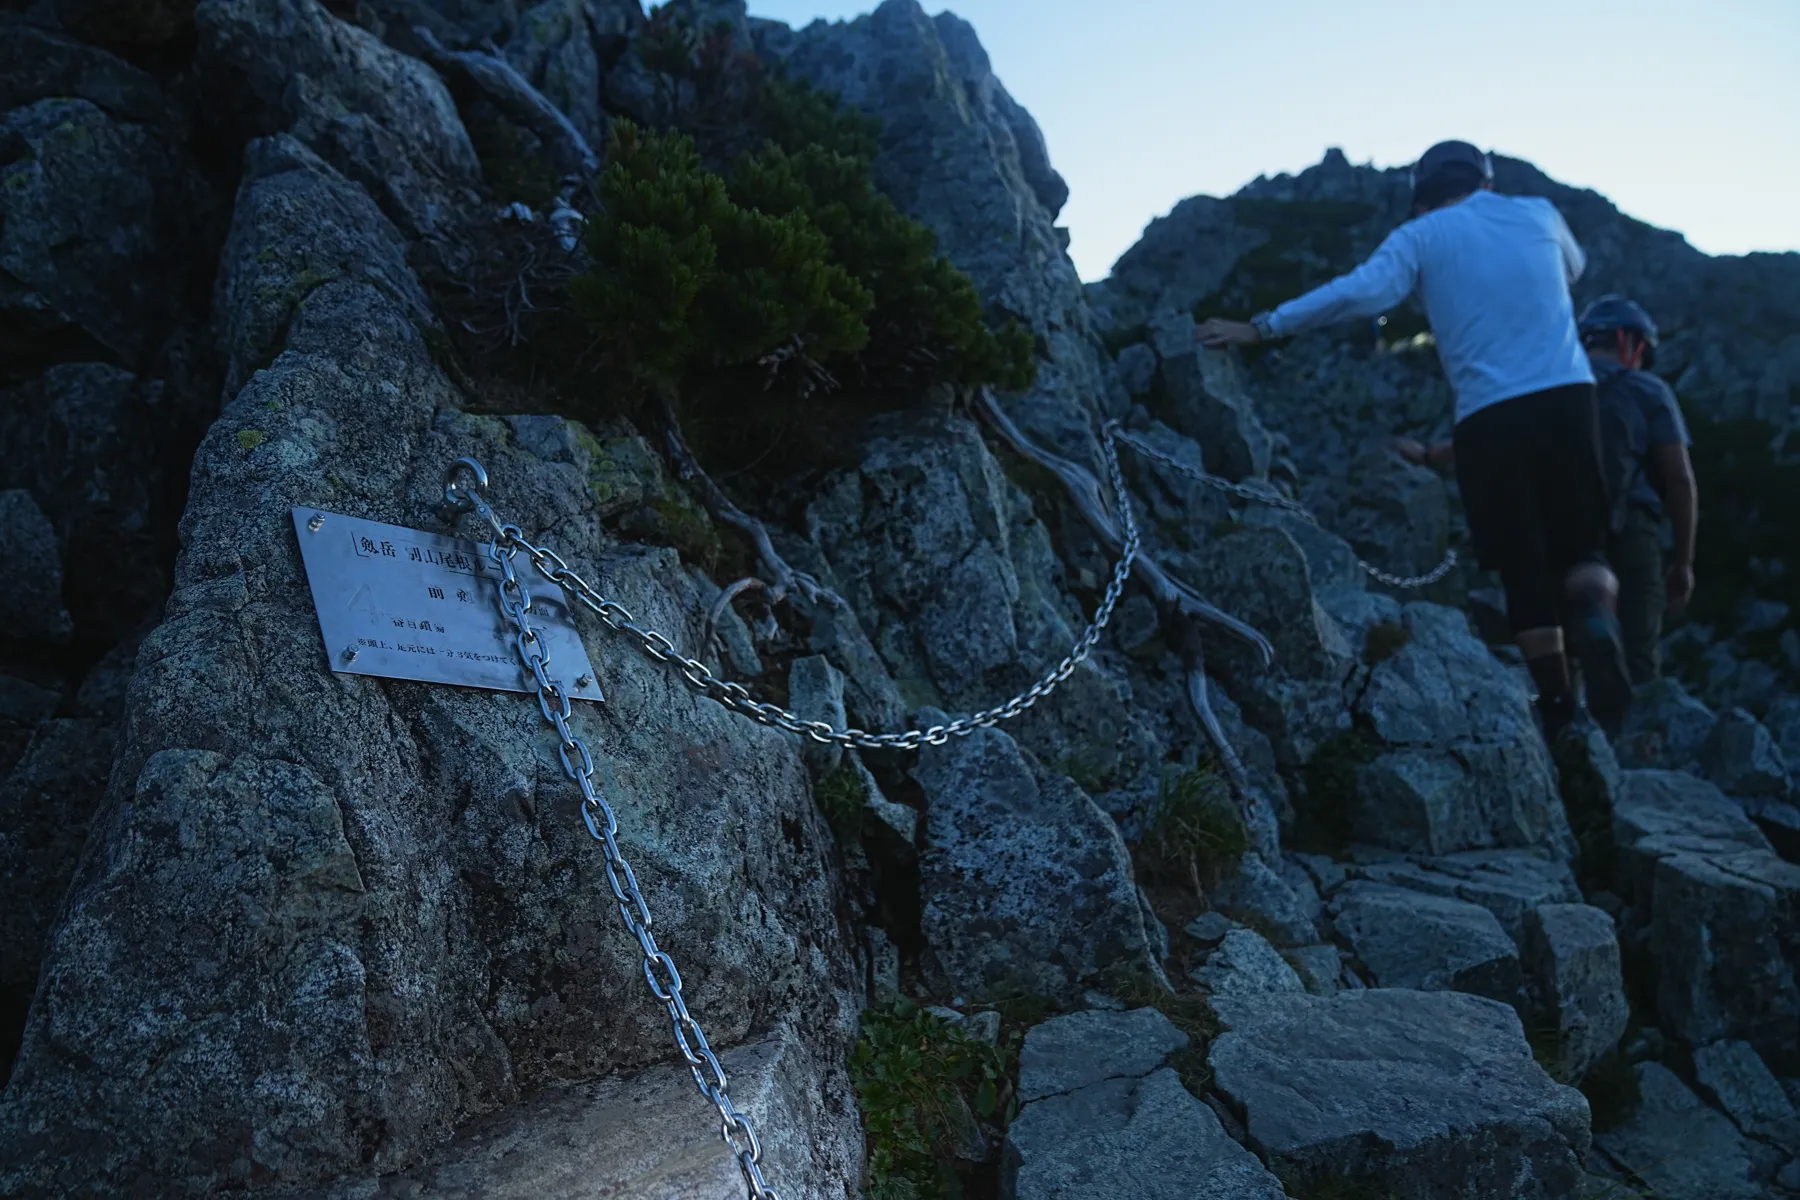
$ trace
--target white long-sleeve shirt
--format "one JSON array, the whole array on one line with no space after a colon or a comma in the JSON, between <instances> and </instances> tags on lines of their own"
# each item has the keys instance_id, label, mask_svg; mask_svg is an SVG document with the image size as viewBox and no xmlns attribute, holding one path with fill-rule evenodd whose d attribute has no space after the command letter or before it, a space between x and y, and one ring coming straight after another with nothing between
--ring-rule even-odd
<instances>
[{"instance_id":1,"label":"white long-sleeve shirt","mask_svg":"<svg viewBox=\"0 0 1800 1200\"><path fill-rule=\"evenodd\" d=\"M1455 393L1457 421L1499 401L1558 386L1593 381L1593 373L1579 339L1569 288L1585 267L1585 256L1558 211L1545 198L1501 195L1484 190L1400 225L1359 268L1273 310L1270 325L1278 335L1299 333L1347 319L1371 318L1395 306L1416 288L1423 301L1444 369Z\"/></svg>"}]
</instances>

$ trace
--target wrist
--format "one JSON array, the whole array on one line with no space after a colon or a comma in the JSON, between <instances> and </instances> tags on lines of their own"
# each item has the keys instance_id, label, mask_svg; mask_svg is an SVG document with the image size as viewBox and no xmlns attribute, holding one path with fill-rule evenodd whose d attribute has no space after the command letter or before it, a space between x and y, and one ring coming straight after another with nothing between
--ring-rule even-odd
<instances>
[{"instance_id":1,"label":"wrist","mask_svg":"<svg viewBox=\"0 0 1800 1200\"><path fill-rule=\"evenodd\" d=\"M1258 340L1265 341L1273 340L1277 335L1274 328L1272 312L1265 311L1252 316L1249 321L1250 326L1255 330Z\"/></svg>"}]
</instances>

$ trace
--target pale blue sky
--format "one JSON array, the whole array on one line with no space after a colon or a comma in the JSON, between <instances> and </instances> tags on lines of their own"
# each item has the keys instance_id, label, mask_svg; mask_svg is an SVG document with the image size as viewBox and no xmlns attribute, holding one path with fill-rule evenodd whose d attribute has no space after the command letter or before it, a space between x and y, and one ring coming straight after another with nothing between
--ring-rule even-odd
<instances>
[{"instance_id":1,"label":"pale blue sky","mask_svg":"<svg viewBox=\"0 0 1800 1200\"><path fill-rule=\"evenodd\" d=\"M1072 231L1071 253L1084 279L1101 278L1151 218L1194 193L1228 194L1258 175L1303 169L1336 144L1354 161L1403 166L1433 141L1455 136L1531 162L1564 183L1597 189L1633 216L1681 232L1709 254L1800 249L1800 0L1233 0L925 0L928 12L948 7L975 25L1003 83L1037 118L1072 195L1061 219ZM750 0L750 12L801 26L816 17L843 19L872 9L874 0Z\"/></svg>"}]
</instances>

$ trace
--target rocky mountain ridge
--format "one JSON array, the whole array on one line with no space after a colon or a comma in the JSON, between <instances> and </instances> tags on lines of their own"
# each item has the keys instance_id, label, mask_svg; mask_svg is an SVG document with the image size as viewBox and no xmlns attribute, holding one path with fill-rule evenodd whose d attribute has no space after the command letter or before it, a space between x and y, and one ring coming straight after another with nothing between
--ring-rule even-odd
<instances>
[{"instance_id":1,"label":"rocky mountain ridge","mask_svg":"<svg viewBox=\"0 0 1800 1200\"><path fill-rule=\"evenodd\" d=\"M0 832L9 992L21 1043L0 1103L0 1194L708 1196L742 1188L647 989L548 730L527 697L332 673L293 540L291 505L439 530L442 469L463 454L488 466L493 504L674 643L803 717L881 730L938 724L1026 689L1074 646L1111 572L1118 539L1078 487L1107 479L1100 422L1115 418L1166 459L1121 451L1146 561L1093 652L1020 719L911 754L814 747L720 708L592 622L581 626L609 700L575 708L657 927L785 1198L887 1194L865 1035L902 994L928 1006L935 1038L1018 1046L991 1117L973 1098L931 1148L966 1186L1012 1196L1287 1196L1353 1185L1396 1196L1770 1196L1797 1182L1794 779L1800 713L1778 665L1753 706L1716 712L1669 681L1641 700L1621 745L1558 765L1537 738L1519 673L1481 641L1458 576L1417 598L1380 586L1357 560L1423 573L1454 537L1454 500L1439 479L1381 454L1380 437L1440 420L1442 387L1419 346L1352 330L1249 362L1193 350L1192 313L1329 271L1392 218L1391 178L1341 162L1175 211L1100 285L1081 287L1054 222L1067 190L965 21L892 0L858 21L788 30L725 2L672 5L677 15L883 119L877 180L1039 347L1036 387L992 400L934 392L863 424L851 466L734 486L772 513L778 553L843 598L771 624L727 606L696 545L721 536L652 440L624 419L584 427L470 370L443 286L513 228L530 174L491 146L595 146L614 115L652 122L682 82L658 74L649 18L630 0L548 0L525 9L441 0L206 0L163 23L68 0L7 17L0 262L9 390L0 398L8 555L40 585L11 591L0 661ZM1603 279L1671 280L1671 369L1684 393L1765 422L1792 349L1791 291L1739 297L1739 341L1674 296L1676 279L1715 297L1725 268L1562 194ZM1368 206L1349 233L1325 235L1315 204ZM1300 495L1320 523L1263 501Z\"/></svg>"}]
</instances>

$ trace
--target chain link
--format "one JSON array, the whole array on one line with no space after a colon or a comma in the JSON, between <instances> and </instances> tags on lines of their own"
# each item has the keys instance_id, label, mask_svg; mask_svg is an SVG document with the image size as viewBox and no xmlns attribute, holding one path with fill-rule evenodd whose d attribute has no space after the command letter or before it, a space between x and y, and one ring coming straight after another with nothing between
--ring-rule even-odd
<instances>
[{"instance_id":1,"label":"chain link","mask_svg":"<svg viewBox=\"0 0 1800 1200\"><path fill-rule=\"evenodd\" d=\"M454 507L474 510L491 524L495 535L487 550L501 577L496 590L497 606L516 631L515 644L523 664L535 682L540 710L558 736L558 755L567 776L581 789L581 816L590 835L603 847L605 877L623 923L642 951L642 969L648 988L669 1014L676 1044L700 1092L719 1111L721 1136L743 1175L750 1200L780 1200L776 1191L767 1184L760 1167L762 1150L750 1120L734 1107L726 1075L701 1026L688 1010L679 971L670 955L659 947L652 931L653 920L633 870L616 841L618 826L615 811L594 781L595 764L584 742L570 727L571 697L546 674L550 662L546 644L531 624L532 596L513 565L518 552L529 545L515 526L501 524L479 495L460 496L449 486L445 498ZM532 548L533 563L562 563L552 550Z\"/></svg>"},{"instance_id":2,"label":"chain link","mask_svg":"<svg viewBox=\"0 0 1800 1200\"><path fill-rule=\"evenodd\" d=\"M1134 435L1120 431L1116 438L1147 458L1161 463L1187 477L1203 484L1248 500L1294 513L1311 525L1323 529L1322 524L1303 504L1265 489L1232 482L1210 474L1201 469L1182 462L1152 447ZM1439 564L1425 574L1414 576L1392 574L1357 557L1357 566L1377 581L1396 588L1413 589L1429 586L1445 577L1458 561L1455 549L1447 549Z\"/></svg>"}]
</instances>

